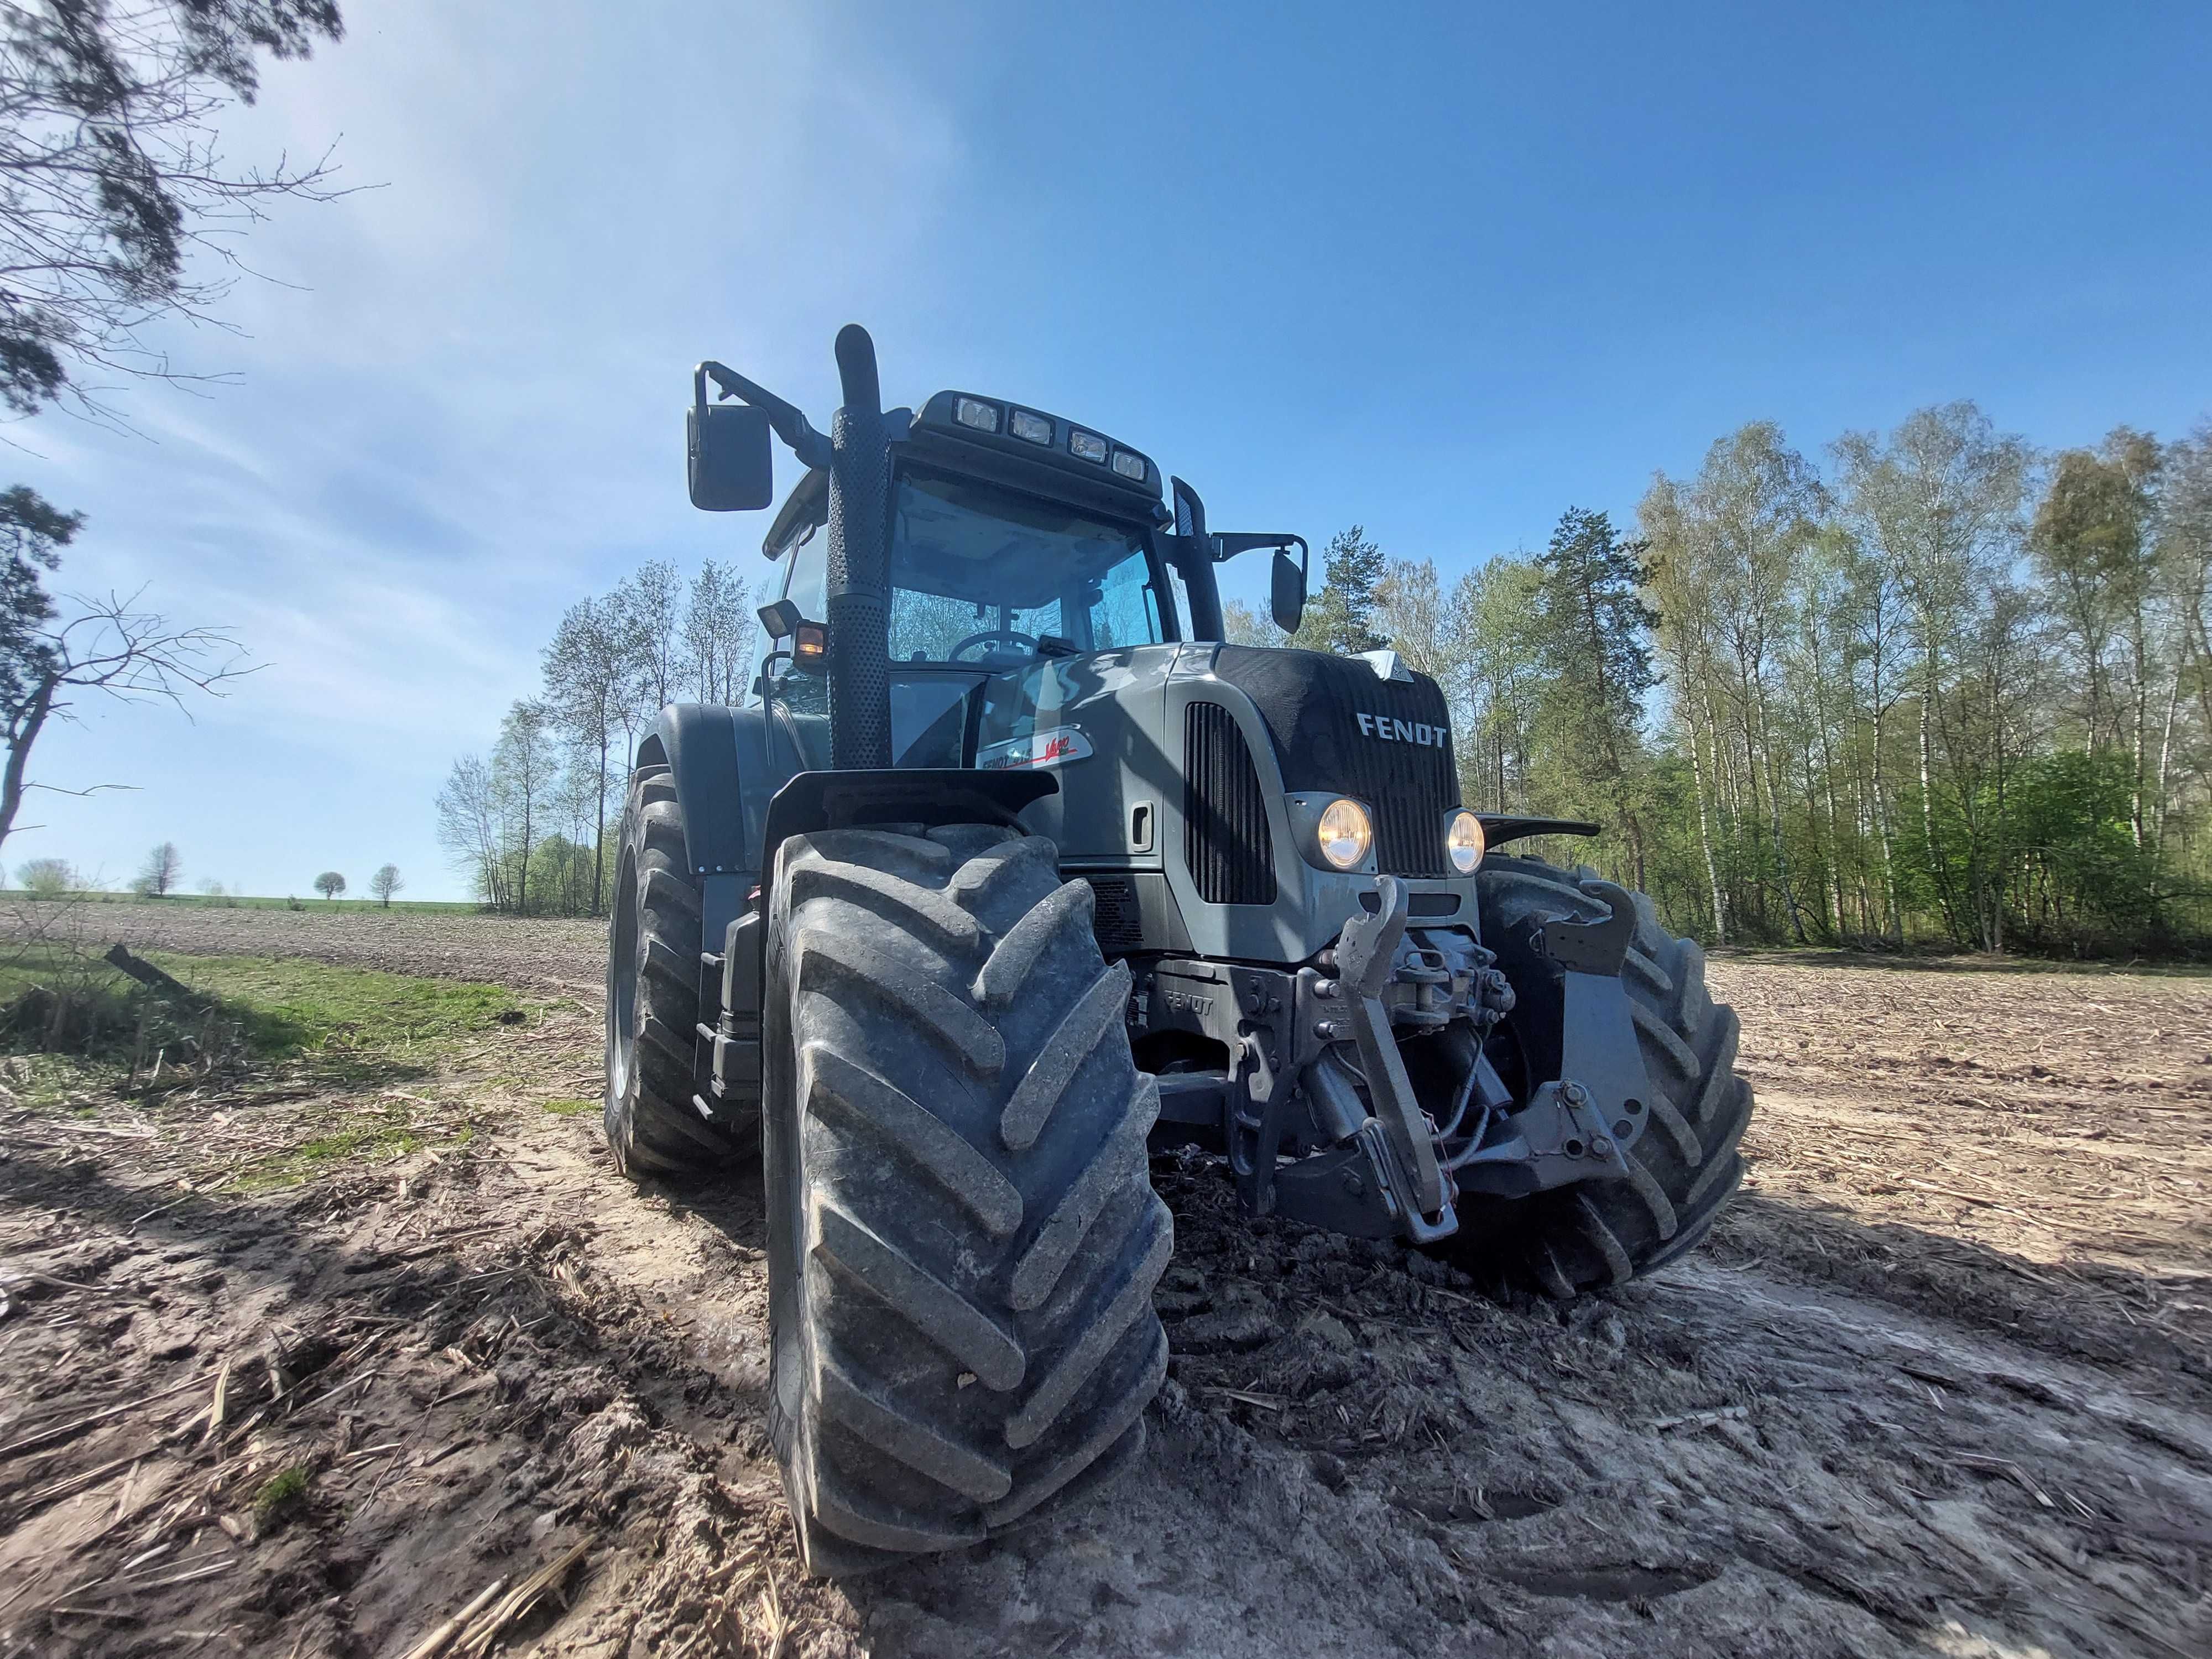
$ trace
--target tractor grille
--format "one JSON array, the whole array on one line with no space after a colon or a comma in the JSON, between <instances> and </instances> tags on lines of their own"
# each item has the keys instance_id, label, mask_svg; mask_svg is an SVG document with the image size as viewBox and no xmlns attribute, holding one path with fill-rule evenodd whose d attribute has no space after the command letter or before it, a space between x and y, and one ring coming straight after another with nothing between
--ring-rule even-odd
<instances>
[{"instance_id":1,"label":"tractor grille","mask_svg":"<svg viewBox=\"0 0 2212 1659\"><path fill-rule=\"evenodd\" d=\"M1200 898L1212 903L1270 904L1275 901L1277 887L1267 805L1251 752L1231 713L1219 703L1195 700L1188 707L1185 742L1185 855Z\"/></svg>"},{"instance_id":2,"label":"tractor grille","mask_svg":"<svg viewBox=\"0 0 2212 1659\"><path fill-rule=\"evenodd\" d=\"M1311 652L1224 647L1218 653L1215 674L1247 693L1269 728L1286 790L1340 793L1367 802L1374 811L1378 870L1414 878L1446 876L1443 815L1460 800L1445 700L1435 681L1418 675L1408 680L1380 680L1366 662Z\"/></svg>"},{"instance_id":3,"label":"tractor grille","mask_svg":"<svg viewBox=\"0 0 2212 1659\"><path fill-rule=\"evenodd\" d=\"M1379 872L1413 878L1445 876L1444 815L1457 798L1449 749L1422 750L1403 744L1372 740L1350 746L1342 768L1330 787L1370 804L1374 815Z\"/></svg>"}]
</instances>

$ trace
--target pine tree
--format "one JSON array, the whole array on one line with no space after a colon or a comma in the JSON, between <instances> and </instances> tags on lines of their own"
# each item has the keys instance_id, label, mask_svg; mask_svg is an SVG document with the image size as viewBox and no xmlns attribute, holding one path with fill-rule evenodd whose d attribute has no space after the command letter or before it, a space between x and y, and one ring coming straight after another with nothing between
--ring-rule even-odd
<instances>
[{"instance_id":1,"label":"pine tree","mask_svg":"<svg viewBox=\"0 0 2212 1659\"><path fill-rule=\"evenodd\" d=\"M1658 618L1640 597L1645 544L1620 538L1605 513L1568 508L1537 562L1540 574L1535 605L1547 678L1538 715L1564 777L1577 779L1594 794L1590 805L1617 818L1627 833L1638 888L1646 886L1646 846L1632 778L1642 756L1642 696L1657 682L1648 641Z\"/></svg>"},{"instance_id":2,"label":"pine tree","mask_svg":"<svg viewBox=\"0 0 2212 1659\"><path fill-rule=\"evenodd\" d=\"M1288 642L1298 647L1340 654L1354 654L1380 649L1388 642L1373 630L1378 586L1385 573L1386 561L1380 546L1365 538L1363 526L1355 525L1336 534L1323 552L1324 586L1308 605L1300 627Z\"/></svg>"}]
</instances>

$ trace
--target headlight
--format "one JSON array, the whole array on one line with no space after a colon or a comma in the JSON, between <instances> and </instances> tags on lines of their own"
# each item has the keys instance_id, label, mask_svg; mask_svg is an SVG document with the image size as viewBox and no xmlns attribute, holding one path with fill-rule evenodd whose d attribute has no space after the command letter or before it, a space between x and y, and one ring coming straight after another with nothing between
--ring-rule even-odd
<instances>
[{"instance_id":1,"label":"headlight","mask_svg":"<svg viewBox=\"0 0 2212 1659\"><path fill-rule=\"evenodd\" d=\"M1486 852L1486 839L1479 817L1471 811L1461 810L1454 814L1449 821L1446 840L1447 848L1452 867L1461 876L1474 874Z\"/></svg>"},{"instance_id":2,"label":"headlight","mask_svg":"<svg viewBox=\"0 0 2212 1659\"><path fill-rule=\"evenodd\" d=\"M1354 869L1366 859L1372 840L1371 825L1366 810L1355 801L1341 798L1332 802L1322 813L1316 826L1318 847L1327 863L1341 872Z\"/></svg>"},{"instance_id":3,"label":"headlight","mask_svg":"<svg viewBox=\"0 0 2212 1659\"><path fill-rule=\"evenodd\" d=\"M998 405L971 398L963 397L957 399L954 407L954 418L958 423L982 432L995 434L1000 430L1000 413Z\"/></svg>"}]
</instances>

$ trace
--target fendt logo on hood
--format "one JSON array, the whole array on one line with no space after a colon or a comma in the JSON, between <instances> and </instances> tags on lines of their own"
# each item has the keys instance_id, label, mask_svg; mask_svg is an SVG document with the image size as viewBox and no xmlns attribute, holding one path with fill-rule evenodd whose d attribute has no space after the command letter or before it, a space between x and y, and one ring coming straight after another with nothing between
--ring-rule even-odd
<instances>
[{"instance_id":1,"label":"fendt logo on hood","mask_svg":"<svg viewBox=\"0 0 2212 1659\"><path fill-rule=\"evenodd\" d=\"M1363 734L1379 740L1409 743L1422 746L1442 746L1447 739L1448 728L1443 726L1412 721L1400 718L1358 711L1355 716Z\"/></svg>"}]
</instances>

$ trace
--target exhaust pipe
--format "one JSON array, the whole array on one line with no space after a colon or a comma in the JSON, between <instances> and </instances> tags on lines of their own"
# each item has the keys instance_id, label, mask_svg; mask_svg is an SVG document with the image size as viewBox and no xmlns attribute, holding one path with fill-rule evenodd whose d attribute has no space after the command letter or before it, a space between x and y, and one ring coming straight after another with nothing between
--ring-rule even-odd
<instances>
[{"instance_id":1,"label":"exhaust pipe","mask_svg":"<svg viewBox=\"0 0 2212 1659\"><path fill-rule=\"evenodd\" d=\"M830 678L832 765L836 769L887 769L892 764L888 665L889 453L881 409L877 359L870 335L856 323L841 329L835 347L843 402L833 417L828 517L826 604L831 657Z\"/></svg>"}]
</instances>

